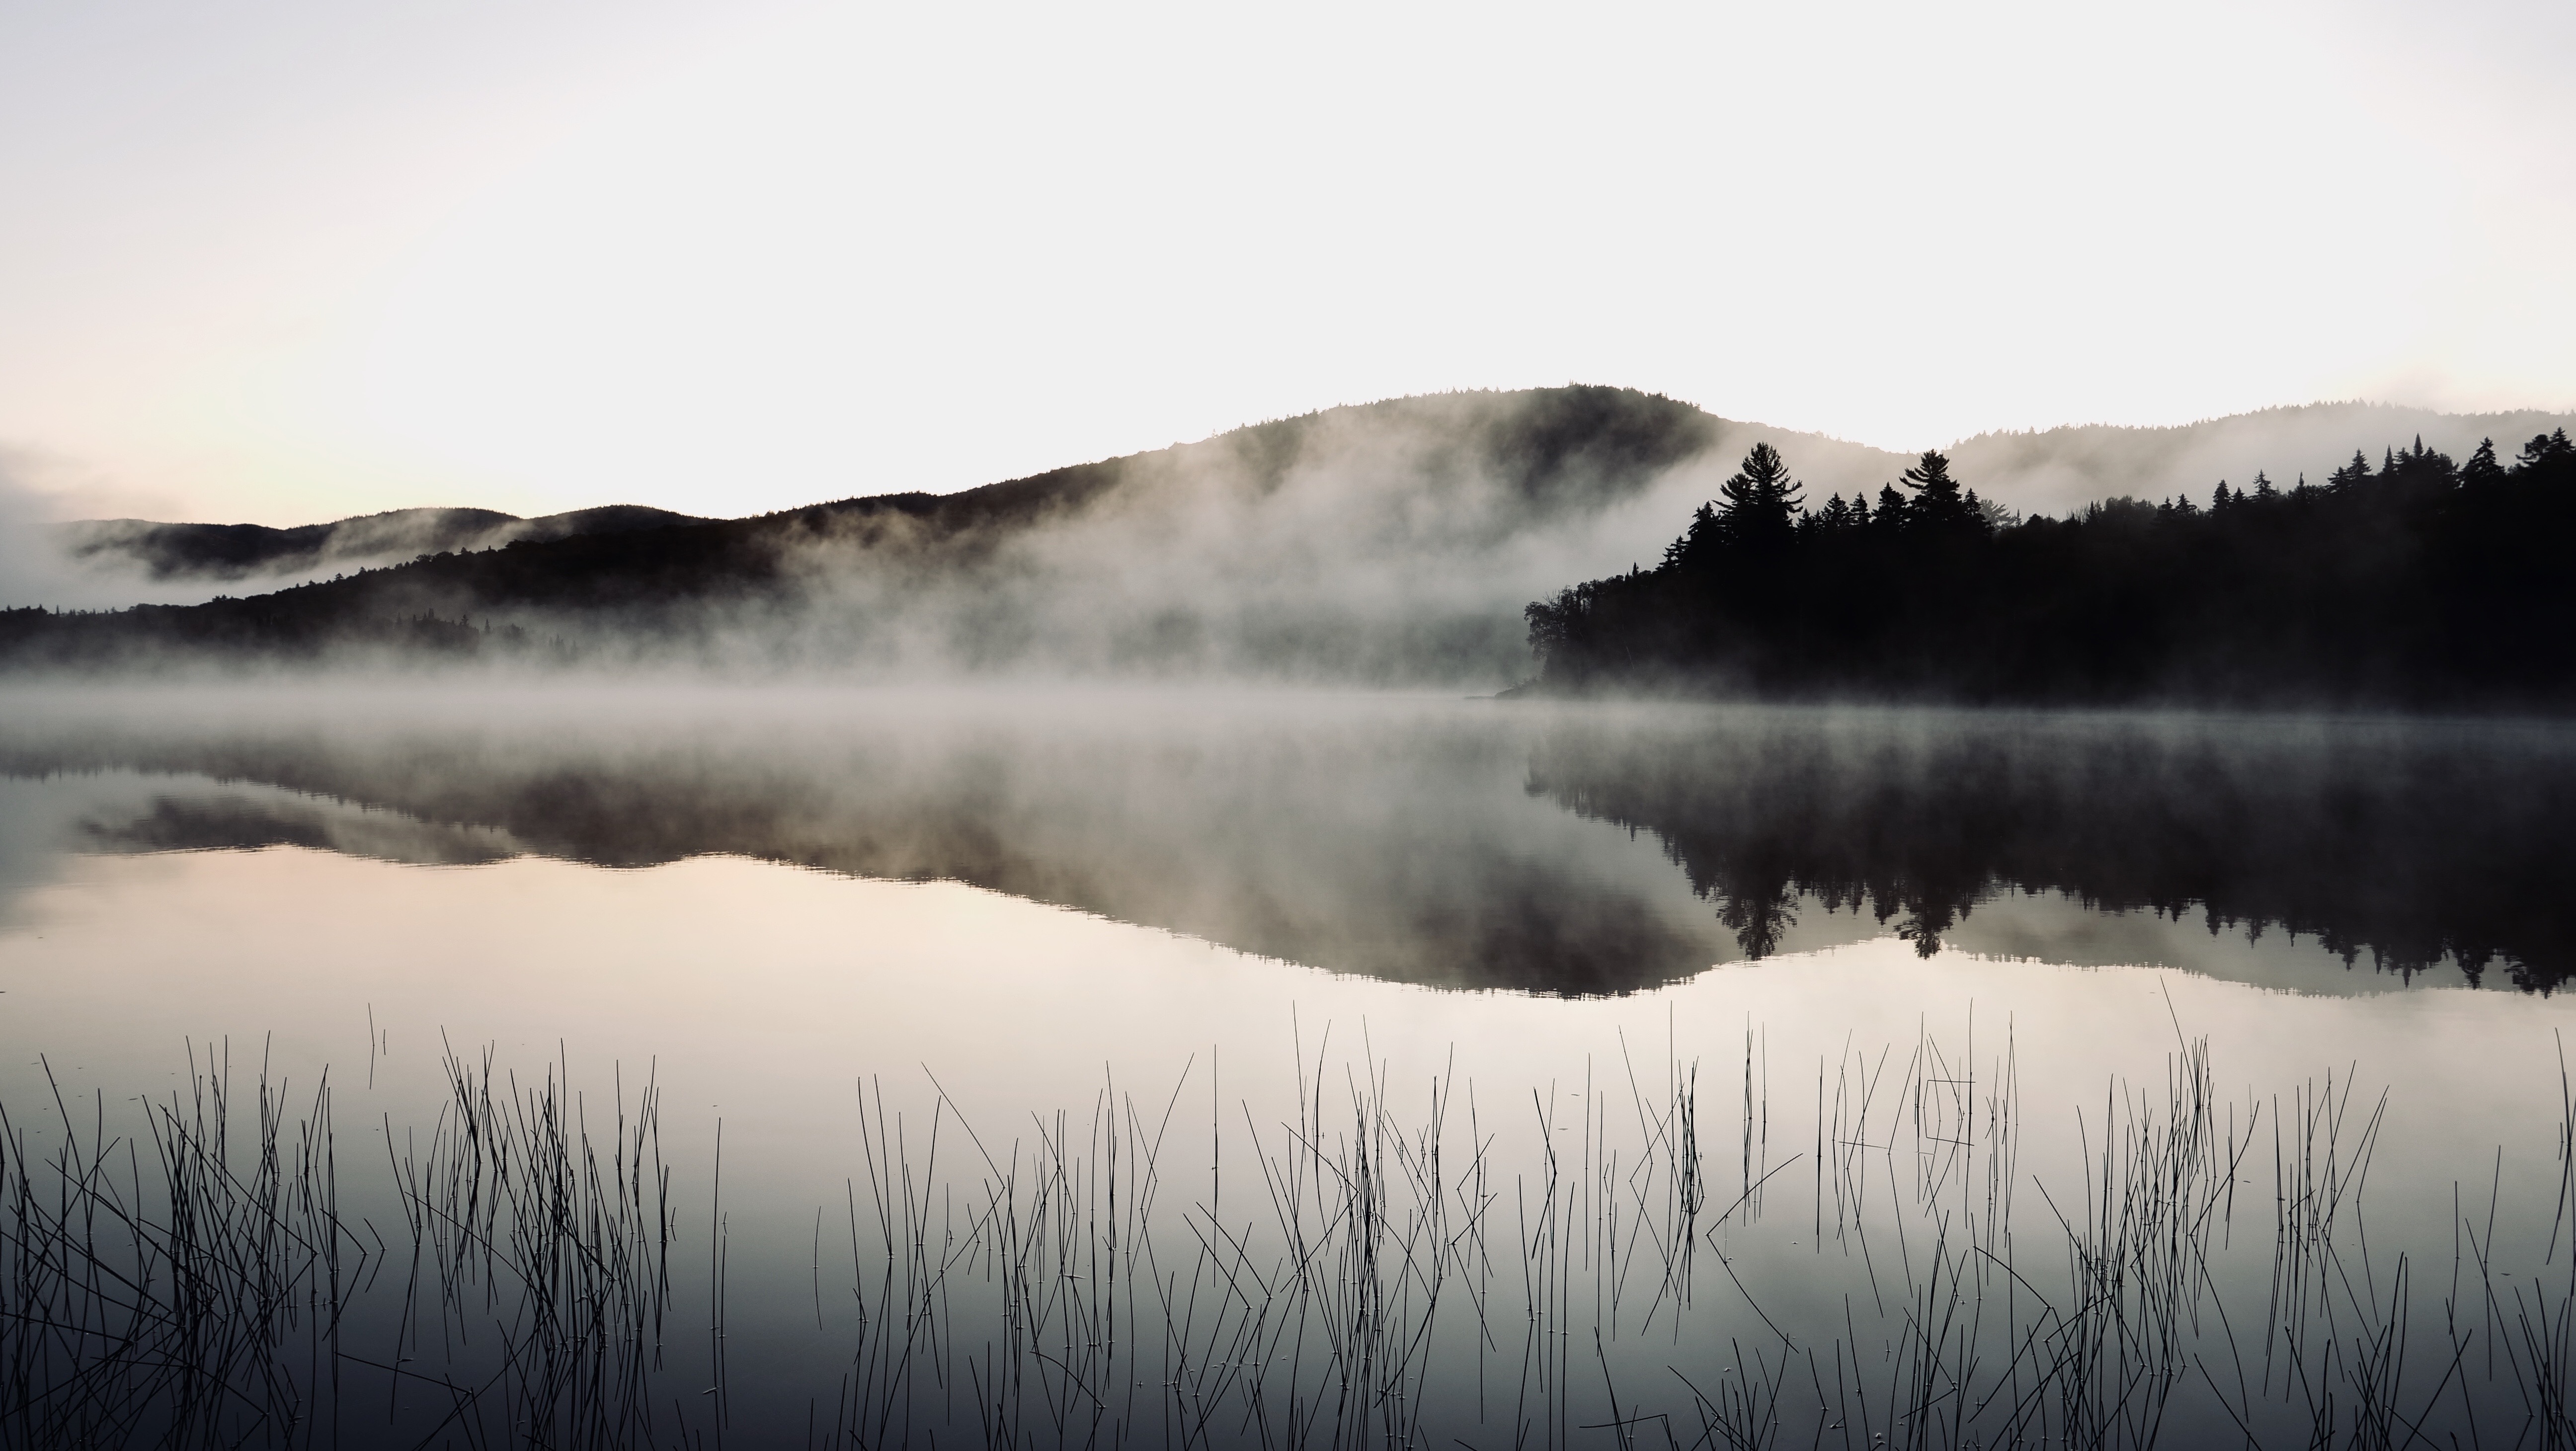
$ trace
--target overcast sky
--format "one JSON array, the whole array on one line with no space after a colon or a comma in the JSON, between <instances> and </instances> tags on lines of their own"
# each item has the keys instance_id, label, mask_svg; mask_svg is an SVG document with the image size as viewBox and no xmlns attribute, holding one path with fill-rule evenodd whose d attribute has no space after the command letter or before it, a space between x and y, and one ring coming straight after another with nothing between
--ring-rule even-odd
<instances>
[{"instance_id":1,"label":"overcast sky","mask_svg":"<svg viewBox=\"0 0 2576 1451\"><path fill-rule=\"evenodd\" d=\"M57 512L291 523L419 503L471 503L529 513L617 501L728 515L859 493L957 488L1393 393L1594 381L1665 391L1726 415L1915 449L1983 430L2090 421L2167 423L2285 403L2356 396L2458 409L2576 406L2576 4L2551 3L1998 5L1070 6L503 3L0 4L0 465Z\"/></svg>"}]
</instances>

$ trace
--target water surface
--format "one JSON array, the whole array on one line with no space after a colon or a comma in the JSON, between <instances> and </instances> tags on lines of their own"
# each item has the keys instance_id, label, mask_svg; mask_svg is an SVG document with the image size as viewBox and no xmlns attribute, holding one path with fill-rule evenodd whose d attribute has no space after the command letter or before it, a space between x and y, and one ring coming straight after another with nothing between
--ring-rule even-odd
<instances>
[{"instance_id":1,"label":"water surface","mask_svg":"<svg viewBox=\"0 0 2576 1451\"><path fill-rule=\"evenodd\" d=\"M402 1261L396 1165L425 1162L458 1110L451 1067L573 1088L602 1125L654 1084L681 1266L668 1293L700 1330L656 1340L656 1384L691 1380L649 1433L831 1438L876 1409L872 1445L913 1433L1167 1443L1436 1441L1612 1444L1647 1416L1726 1445L1725 1377L1765 1380L1795 1438L2191 1444L2242 1419L2304 1437L2333 1385L2341 1440L2368 1414L2532 1425L2569 1300L2562 1036L2576 739L2524 724L1520 705L1424 699L1080 693L568 692L462 698L391 689L326 696L141 693L13 698L0 725L0 1100L36 1164L83 1120L129 1118L227 1055L237 1082L266 1071L306 1104L328 1066L346 1197ZM2186 1332L2159 1320L2141 1245L2099 1211L2111 1202L2204 1209ZM1283 1276L1373 1151L1383 1237L1300 1292ZM1112 1266L1043 1295L1015 1300L1038 1221ZM2167 1376L2152 1424L2105 1386L2148 1363ZM2068 1349L2159 1325L2118 1368ZM395 1418L422 1436L458 1403L446 1390ZM924 1276L950 1297L928 1321L901 1313ZM1933 1336L1922 1317L1942 1303L1987 1312ZM908 1259L902 1224L966 1251ZM2473 1393L2455 1333L2473 1318L2482 1361ZM2458 1278L2462 1224L2496 1253ZM2087 1242L2130 1274L2106 1299ZM1190 1286L1225 1310L1166 1306ZM703 1334L722 1279L724 1340Z\"/></svg>"}]
</instances>

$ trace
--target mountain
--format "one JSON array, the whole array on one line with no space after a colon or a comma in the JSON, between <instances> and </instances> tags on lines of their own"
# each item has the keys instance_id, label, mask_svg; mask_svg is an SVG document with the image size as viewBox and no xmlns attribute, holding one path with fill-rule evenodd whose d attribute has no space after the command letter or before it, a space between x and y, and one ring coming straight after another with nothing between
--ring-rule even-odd
<instances>
[{"instance_id":1,"label":"mountain","mask_svg":"<svg viewBox=\"0 0 2576 1451\"><path fill-rule=\"evenodd\" d=\"M1756 437L1780 437L1815 459L1874 469L1885 457L1857 446L1722 420L1673 400L1614 388L1404 398L1256 425L1193 444L1072 467L948 495L883 493L753 517L459 550L249 598L89 615L13 614L0 646L23 663L145 665L170 651L312 656L505 650L509 640L541 642L547 658L725 667L1138 674L1220 673L1294 679L1508 683L1526 664L1520 605L1571 567L1620 558L1712 485L1718 462Z\"/></svg>"},{"instance_id":2,"label":"mountain","mask_svg":"<svg viewBox=\"0 0 2576 1451\"><path fill-rule=\"evenodd\" d=\"M2125 495L2155 501L2185 493L2205 503L2218 481L2249 488L2258 470L2286 489L2303 474L2319 481L2364 448L2376 464L2385 450L2420 441L2426 448L2465 460L2485 438L2507 455L2529 438L2575 424L2576 415L2529 410L2480 414L2454 414L2376 403L2335 402L2269 409L2172 427L2072 426L2029 432L1983 433L1948 448L1955 473L1985 496L2026 513L2066 514L2089 503Z\"/></svg>"},{"instance_id":3,"label":"mountain","mask_svg":"<svg viewBox=\"0 0 2576 1451\"><path fill-rule=\"evenodd\" d=\"M743 672L860 670L876 676L1002 671L1053 676L1199 676L1495 688L1530 672L1522 607L1564 585L1652 563L1756 441L1777 446L1813 502L1876 490L1914 460L1866 445L1721 418L1684 402L1632 390L1582 386L1402 398L1258 424L1208 439L947 494L883 493L728 521L619 509L521 522L476 511L407 511L379 530L365 520L239 535L206 526L134 526L210 532L122 535L123 557L211 571L367 549L407 561L238 599L87 614L18 609L0 617L0 660L44 668L98 669L198 661L496 657L538 664L661 665ZM2206 493L2217 478L2330 470L2355 448L2397 443L2391 425L2440 439L2505 421L2430 417L2359 405L2325 405L2163 430L2078 429L1967 440L1956 472L1988 500L2028 511L2072 489L2125 494ZM602 528L555 527L600 515Z\"/></svg>"},{"instance_id":4,"label":"mountain","mask_svg":"<svg viewBox=\"0 0 2576 1451\"><path fill-rule=\"evenodd\" d=\"M76 521L54 526L57 546L70 559L96 568L137 567L152 581L197 580L220 582L386 564L428 553L487 549L522 540L543 542L580 535L622 533L704 521L692 516L642 506L611 505L530 519L490 510L467 508L413 508L290 528L242 524L170 523L130 519Z\"/></svg>"}]
</instances>

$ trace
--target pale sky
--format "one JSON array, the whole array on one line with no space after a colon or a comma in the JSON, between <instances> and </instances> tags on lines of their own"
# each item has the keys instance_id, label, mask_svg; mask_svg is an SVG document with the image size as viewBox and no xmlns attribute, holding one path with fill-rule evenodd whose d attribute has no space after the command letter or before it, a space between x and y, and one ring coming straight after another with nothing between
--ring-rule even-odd
<instances>
[{"instance_id":1,"label":"pale sky","mask_svg":"<svg viewBox=\"0 0 2576 1451\"><path fill-rule=\"evenodd\" d=\"M2020 5L1050 6L595 3L0 3L0 468L53 512L294 523L432 502L536 513L619 501L725 516L868 492L955 489L1341 403L1456 388L1607 382L1674 394L1724 415L1915 449L1985 430L2077 422L2168 423L2280 404L2359 397L2461 410L2576 406L2576 4L2552 3Z\"/></svg>"}]
</instances>

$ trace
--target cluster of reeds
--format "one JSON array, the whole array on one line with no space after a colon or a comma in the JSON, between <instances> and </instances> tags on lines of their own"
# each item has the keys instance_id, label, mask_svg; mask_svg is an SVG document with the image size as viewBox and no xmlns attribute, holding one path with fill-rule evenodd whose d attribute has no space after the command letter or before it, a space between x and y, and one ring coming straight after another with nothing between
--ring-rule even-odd
<instances>
[{"instance_id":1,"label":"cluster of reeds","mask_svg":"<svg viewBox=\"0 0 2576 1451\"><path fill-rule=\"evenodd\" d=\"M2533 1277L2507 1282L2466 1221L2438 1356L2416 1314L2413 1258L2371 1262L2358 1211L2382 1117L2354 1110L2349 1078L2272 1103L2221 1096L2205 1043L2178 1040L2164 1084L2114 1088L2071 1126L2080 1172L2053 1184L2022 1169L2026 1119L2012 1042L1984 1066L1923 1035L1907 1058L1857 1056L1819 1074L1809 1269L1761 1221L1764 1190L1796 1161L1771 1162L1763 1049L1748 1037L1740 1178L1731 1199L1712 1204L1699 1138L1695 1066L1671 1060L1659 1095L1628 1070L1623 1092L1534 1093L1524 1111L1535 1148L1506 1172L1473 1087L1436 1077L1406 1120L1380 1066L1329 1077L1301 1058L1295 1119L1207 1136L1211 1161L1250 1165L1256 1188L1224 1213L1215 1180L1176 1216L1158 1215L1177 1093L1157 1109L1104 1085L1088 1112L994 1146L939 1093L924 1145L871 1085L868 1197L852 1196L852 1262L871 1266L868 1346L842 1387L833 1444L897 1445L936 1429L1002 1446L1151 1442L1187 1445L1619 1444L1924 1446L2405 1445L2419 1439L2568 1446L2569 1296ZM2274 1233L2235 1240L2240 1197L2251 1211L2269 1135ZM2576 1182L2564 1170L2553 1237L2575 1222ZM937 1159L942 1132L966 1142L963 1176ZM2467 1291L2485 1295L2484 1326L2463 1319ZM976 1184L960 1198L933 1191L962 1177Z\"/></svg>"},{"instance_id":2,"label":"cluster of reeds","mask_svg":"<svg viewBox=\"0 0 2576 1451\"><path fill-rule=\"evenodd\" d=\"M679 1413L654 1418L654 1384L672 1289L670 1179L659 1159L656 1092L648 1085L632 1120L621 1095L605 1159L590 1138L581 1105L551 1074L527 1089L452 1055L446 1061L451 1100L422 1143L396 1150L394 1124L384 1123L394 1207L410 1229L408 1246L389 1246L363 1215L342 1213L330 1088L318 1086L300 1117L263 1066L244 1126L228 1062L195 1063L189 1091L145 1108L143 1134L119 1134L102 1095L82 1115L58 1093L44 1125L0 1117L0 1447L413 1445L625 1447L684 1440Z\"/></svg>"},{"instance_id":3,"label":"cluster of reeds","mask_svg":"<svg viewBox=\"0 0 2576 1451\"><path fill-rule=\"evenodd\" d=\"M391 1362L402 1393L444 1410L423 1436L453 1435L468 1445L636 1447L682 1436L677 1415L656 1418L656 1384L673 1287L671 1253L675 1231L670 1172L660 1159L658 1090L648 1079L631 1118L621 1076L615 1084L605 1157L591 1135L584 1101L553 1068L531 1086L496 1072L490 1049L476 1062L446 1053L447 1103L425 1142L396 1151L390 1119L384 1135L412 1244Z\"/></svg>"},{"instance_id":4,"label":"cluster of reeds","mask_svg":"<svg viewBox=\"0 0 2576 1451\"><path fill-rule=\"evenodd\" d=\"M1776 1156L1767 1046L1748 1029L1733 1176L1704 1152L1698 1066L1667 1043L1664 1059L1488 1097L1452 1070L1404 1083L1381 1058L1299 1047L1289 1109L1261 1113L1193 1065L1169 1091L1133 1095L1106 1076L1088 1104L1008 1128L972 1122L935 1078L918 1098L863 1080L860 1147L830 1239L814 1217L812 1320L777 1302L731 1320L721 1162L686 1197L660 1152L658 1091L616 1092L598 1140L561 1064L522 1084L492 1058L445 1055L442 1109L419 1135L383 1122L389 1202L408 1236L390 1249L342 1200L326 1089L295 1115L262 1073L250 1134L219 1064L119 1138L103 1101L84 1116L55 1095L50 1152L5 1117L0 1433L8 1445L678 1446L793 1437L828 1446L1630 1446L1709 1447L2575 1446L2576 1268L2506 1273L2498 1242L2549 1267L2576 1260L2576 1101L2562 1075L2556 1208L2505 1203L2501 1164L2483 1207L2455 1212L2450 1280L2432 1314L2424 1234L2374 1253L2361 1204L2388 1118L2347 1072L2276 1099L2223 1097L2205 1045L2178 1037L2162 1084L2113 1087L2032 1160L2016 1049L1936 1040L1818 1063L1813 1137ZM1806 1181L1814 1204L1778 1214L1783 1189ZM708 1372L678 1344L706 1326ZM677 1254L685 1219L707 1256Z\"/></svg>"},{"instance_id":5,"label":"cluster of reeds","mask_svg":"<svg viewBox=\"0 0 2576 1451\"><path fill-rule=\"evenodd\" d=\"M1225 1199L1225 1135L1210 1123L1207 1193L1180 1213L1177 1233L1155 1232L1179 1091L1156 1108L1105 1083L1083 1119L1060 1112L1007 1143L989 1142L940 1094L917 1166L904 1117L887 1112L882 1083L863 1086L867 1223L854 1185L849 1222L864 1314L861 1340L834 1419L833 1444L902 1445L965 1414L987 1444L1232 1444L1245 1438L1297 1445L1401 1444L1415 1439L1431 1385L1430 1330L1453 1294L1475 1304L1497 1270L1485 1246L1485 1218L1496 1202L1481 1156L1452 1178L1444 1165L1444 1128L1458 1111L1445 1084L1430 1087L1425 1122L1407 1131L1388 1106L1385 1079L1351 1076L1335 1087L1301 1060L1297 1119L1268 1134L1252 1125L1232 1210ZM963 1206L935 1193L942 1131L963 1137L982 1176Z\"/></svg>"},{"instance_id":6,"label":"cluster of reeds","mask_svg":"<svg viewBox=\"0 0 2576 1451\"><path fill-rule=\"evenodd\" d=\"M371 1257L339 1215L329 1087L319 1084L299 1115L290 1111L287 1086L260 1072L244 1126L227 1056L201 1064L191 1047L191 1089L146 1106L141 1139L112 1132L104 1096L76 1109L45 1064L53 1113L40 1123L0 1114L0 1447L39 1447L307 1445L328 1434L329 1395L340 1361L343 1299Z\"/></svg>"}]
</instances>

